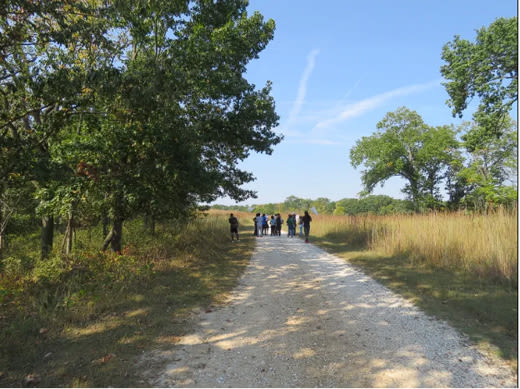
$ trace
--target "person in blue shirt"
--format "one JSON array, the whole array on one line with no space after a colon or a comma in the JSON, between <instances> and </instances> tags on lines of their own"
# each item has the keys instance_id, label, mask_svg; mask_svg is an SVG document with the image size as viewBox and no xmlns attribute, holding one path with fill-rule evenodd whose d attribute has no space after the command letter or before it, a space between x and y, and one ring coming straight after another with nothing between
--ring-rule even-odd
<instances>
[{"instance_id":1,"label":"person in blue shirt","mask_svg":"<svg viewBox=\"0 0 520 389\"><path fill-rule=\"evenodd\" d=\"M272 215L270 220L271 232L271 236L275 236L276 234L276 220L274 215Z\"/></svg>"}]
</instances>

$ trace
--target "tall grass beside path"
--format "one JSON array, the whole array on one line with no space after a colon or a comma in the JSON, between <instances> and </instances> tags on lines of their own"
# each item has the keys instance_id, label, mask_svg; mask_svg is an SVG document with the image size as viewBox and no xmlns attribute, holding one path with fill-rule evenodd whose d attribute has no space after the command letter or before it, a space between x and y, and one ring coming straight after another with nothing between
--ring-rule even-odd
<instances>
[{"instance_id":1,"label":"tall grass beside path","mask_svg":"<svg viewBox=\"0 0 520 389\"><path fill-rule=\"evenodd\" d=\"M354 247L362 246L386 256L406 256L413 262L444 269L468 272L480 278L508 283L516 287L518 278L517 245L518 228L516 214L500 211L487 215L466 215L462 213L435 213L424 215L366 216L318 216L312 224L313 234L322 237L330 236L335 237Z\"/></svg>"},{"instance_id":2,"label":"tall grass beside path","mask_svg":"<svg viewBox=\"0 0 520 389\"><path fill-rule=\"evenodd\" d=\"M311 241L328 251L344 258L371 276L419 306L427 313L448 321L483 349L495 353L509 362L516 370L518 357L518 297L517 214L500 211L487 215L467 215L460 213L441 213L425 215L406 215L384 216L365 215L355 216L315 216L311 225Z\"/></svg>"}]
</instances>

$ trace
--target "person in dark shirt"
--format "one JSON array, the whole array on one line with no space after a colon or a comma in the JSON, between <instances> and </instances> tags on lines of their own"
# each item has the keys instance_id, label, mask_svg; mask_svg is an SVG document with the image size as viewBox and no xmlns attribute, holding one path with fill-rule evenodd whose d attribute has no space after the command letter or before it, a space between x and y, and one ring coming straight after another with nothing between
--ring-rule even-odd
<instances>
[{"instance_id":1,"label":"person in dark shirt","mask_svg":"<svg viewBox=\"0 0 520 389\"><path fill-rule=\"evenodd\" d=\"M241 240L239 238L239 234L238 230L239 224L238 219L231 213L229 218L231 237L231 238L233 242L235 235L237 239L237 241Z\"/></svg>"},{"instance_id":2,"label":"person in dark shirt","mask_svg":"<svg viewBox=\"0 0 520 389\"><path fill-rule=\"evenodd\" d=\"M283 219L282 219L280 214L278 212L276 215L276 234L277 236L281 236L281 230L283 222Z\"/></svg>"},{"instance_id":3,"label":"person in dark shirt","mask_svg":"<svg viewBox=\"0 0 520 389\"><path fill-rule=\"evenodd\" d=\"M305 237L305 243L309 243L309 239L308 241L310 230L310 222L312 221L312 217L309 215L308 211L305 211L303 218L303 226Z\"/></svg>"}]
</instances>

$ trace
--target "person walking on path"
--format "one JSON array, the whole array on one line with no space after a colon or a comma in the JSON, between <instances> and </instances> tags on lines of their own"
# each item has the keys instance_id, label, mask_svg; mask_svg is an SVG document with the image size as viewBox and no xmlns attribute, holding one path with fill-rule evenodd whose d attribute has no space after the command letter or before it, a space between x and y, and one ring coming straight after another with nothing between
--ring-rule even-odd
<instances>
[{"instance_id":1,"label":"person walking on path","mask_svg":"<svg viewBox=\"0 0 520 389\"><path fill-rule=\"evenodd\" d=\"M295 235L296 220L294 215L289 214L288 217L287 221L288 231L288 237L294 237Z\"/></svg>"},{"instance_id":2,"label":"person walking on path","mask_svg":"<svg viewBox=\"0 0 520 389\"><path fill-rule=\"evenodd\" d=\"M275 236L276 234L276 220L274 215L272 215L270 221L271 232L271 236Z\"/></svg>"},{"instance_id":3,"label":"person walking on path","mask_svg":"<svg viewBox=\"0 0 520 389\"><path fill-rule=\"evenodd\" d=\"M262 237L263 235L262 231L263 229L263 219L259 212L256 215L256 224L257 237Z\"/></svg>"},{"instance_id":4,"label":"person walking on path","mask_svg":"<svg viewBox=\"0 0 520 389\"><path fill-rule=\"evenodd\" d=\"M309 215L308 211L305 211L303 218L303 226L305 237L305 243L309 243L309 239L308 241L310 230L310 222L312 221L312 217Z\"/></svg>"},{"instance_id":5,"label":"person walking on path","mask_svg":"<svg viewBox=\"0 0 520 389\"><path fill-rule=\"evenodd\" d=\"M265 213L262 216L262 233L263 235L267 235L269 228L268 222L268 218Z\"/></svg>"},{"instance_id":6,"label":"person walking on path","mask_svg":"<svg viewBox=\"0 0 520 389\"><path fill-rule=\"evenodd\" d=\"M299 223L298 221L299 227L299 236L302 237L303 235L303 216L300 216L299 219Z\"/></svg>"},{"instance_id":7,"label":"person walking on path","mask_svg":"<svg viewBox=\"0 0 520 389\"><path fill-rule=\"evenodd\" d=\"M230 225L231 239L233 242L235 235L237 240L238 242L239 240L239 234L238 230L239 224L237 217L234 216L232 212L230 215L229 221Z\"/></svg>"},{"instance_id":8,"label":"person walking on path","mask_svg":"<svg viewBox=\"0 0 520 389\"><path fill-rule=\"evenodd\" d=\"M277 236L281 236L281 228L283 223L283 219L282 219L280 214L278 212L276 215L276 234Z\"/></svg>"},{"instance_id":9,"label":"person walking on path","mask_svg":"<svg viewBox=\"0 0 520 389\"><path fill-rule=\"evenodd\" d=\"M256 216L254 216L252 220L253 220L254 224L254 236L257 236L258 234L257 217L259 215L257 212Z\"/></svg>"}]
</instances>

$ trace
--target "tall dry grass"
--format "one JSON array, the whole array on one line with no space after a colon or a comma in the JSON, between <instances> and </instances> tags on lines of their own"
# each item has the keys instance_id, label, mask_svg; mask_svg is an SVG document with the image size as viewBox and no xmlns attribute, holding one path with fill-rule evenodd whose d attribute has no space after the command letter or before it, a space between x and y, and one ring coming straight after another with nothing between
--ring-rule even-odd
<instances>
[{"instance_id":1,"label":"tall dry grass","mask_svg":"<svg viewBox=\"0 0 520 389\"><path fill-rule=\"evenodd\" d=\"M362 245L381 254L391 256L405 256L414 262L453 270L470 272L480 277L505 280L517 285L518 269L517 244L518 231L517 224L517 212L512 213L500 210L489 215L469 215L462 213L433 213L424 215L362 216L316 216L312 226L312 234L319 237L342 241L349 245Z\"/></svg>"}]
</instances>

